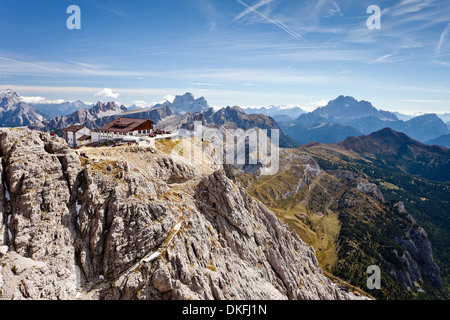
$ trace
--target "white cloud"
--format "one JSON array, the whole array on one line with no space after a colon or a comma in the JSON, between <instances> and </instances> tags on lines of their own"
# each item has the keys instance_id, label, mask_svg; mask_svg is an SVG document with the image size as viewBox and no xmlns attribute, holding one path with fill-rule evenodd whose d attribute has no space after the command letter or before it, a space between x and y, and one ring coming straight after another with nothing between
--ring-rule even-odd
<instances>
[{"instance_id":1,"label":"white cloud","mask_svg":"<svg viewBox=\"0 0 450 320\"><path fill-rule=\"evenodd\" d=\"M163 98L163 102L167 101L171 103L173 103L174 99L175 101L175 96L173 95L165 95Z\"/></svg>"},{"instance_id":2,"label":"white cloud","mask_svg":"<svg viewBox=\"0 0 450 320\"><path fill-rule=\"evenodd\" d=\"M24 102L31 104L60 104L66 102L66 100L61 99L53 100L49 100L44 97L36 96L31 96L29 97L20 97L20 99Z\"/></svg>"},{"instance_id":3,"label":"white cloud","mask_svg":"<svg viewBox=\"0 0 450 320\"><path fill-rule=\"evenodd\" d=\"M174 101L175 97L174 95L166 95L159 101L154 101L149 103L143 100L139 100L133 101L133 103L132 104L139 108L148 108L154 106L158 104L162 104L168 101L168 102L172 103Z\"/></svg>"},{"instance_id":4,"label":"white cloud","mask_svg":"<svg viewBox=\"0 0 450 320\"><path fill-rule=\"evenodd\" d=\"M116 92L112 91L114 90L109 88L105 88L99 92L95 94L95 96L105 98L111 98L116 99L118 98L120 94Z\"/></svg>"},{"instance_id":5,"label":"white cloud","mask_svg":"<svg viewBox=\"0 0 450 320\"><path fill-rule=\"evenodd\" d=\"M165 104L163 103L168 102L172 103L175 99L175 96L173 95L165 95L162 99L162 100L155 102L153 102L148 105L153 106L154 106L158 104Z\"/></svg>"},{"instance_id":6,"label":"white cloud","mask_svg":"<svg viewBox=\"0 0 450 320\"><path fill-rule=\"evenodd\" d=\"M314 110L320 107L326 106L327 105L329 101L327 100L318 100L320 101L316 101L310 102L308 107L306 106L302 107L304 110L309 112Z\"/></svg>"},{"instance_id":7,"label":"white cloud","mask_svg":"<svg viewBox=\"0 0 450 320\"><path fill-rule=\"evenodd\" d=\"M20 98L23 102L30 103L44 103L46 99L47 98L37 96L35 97L20 97Z\"/></svg>"},{"instance_id":8,"label":"white cloud","mask_svg":"<svg viewBox=\"0 0 450 320\"><path fill-rule=\"evenodd\" d=\"M147 108L149 104L146 103L148 102L141 100L136 100L138 101L133 101L133 103L132 104L139 108Z\"/></svg>"}]
</instances>

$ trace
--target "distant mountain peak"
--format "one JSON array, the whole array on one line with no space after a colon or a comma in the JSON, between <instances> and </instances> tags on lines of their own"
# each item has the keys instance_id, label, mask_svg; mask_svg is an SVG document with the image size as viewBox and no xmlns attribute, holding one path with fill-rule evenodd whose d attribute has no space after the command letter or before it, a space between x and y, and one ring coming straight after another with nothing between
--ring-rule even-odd
<instances>
[{"instance_id":1,"label":"distant mountain peak","mask_svg":"<svg viewBox=\"0 0 450 320\"><path fill-rule=\"evenodd\" d=\"M357 144L359 149L363 150L370 150L375 149L379 150L388 149L393 146L404 146L413 144L416 145L423 145L422 143L411 138L402 132L398 132L388 127L387 127L375 132L370 134L357 137L349 137L342 141L337 144L347 148L354 149Z\"/></svg>"},{"instance_id":2,"label":"distant mountain peak","mask_svg":"<svg viewBox=\"0 0 450 320\"><path fill-rule=\"evenodd\" d=\"M398 132L389 127L385 127L387 128L384 128L371 134L372 135L385 135L396 136L400 136L409 137L405 134L400 132Z\"/></svg>"},{"instance_id":3,"label":"distant mountain peak","mask_svg":"<svg viewBox=\"0 0 450 320\"><path fill-rule=\"evenodd\" d=\"M19 103L21 100L19 95L14 91L10 89L6 89L3 93L0 93L0 98L1 100L6 99L12 100L12 102L17 103Z\"/></svg>"},{"instance_id":4,"label":"distant mountain peak","mask_svg":"<svg viewBox=\"0 0 450 320\"><path fill-rule=\"evenodd\" d=\"M330 121L338 121L343 120L347 121L353 119L371 117L375 117L382 120L394 121L398 120L397 116L393 113L387 111L379 110L373 106L370 102L363 100L359 101L353 97L341 95L334 100L330 101L326 106L318 108L311 113L318 116L328 119Z\"/></svg>"},{"instance_id":5,"label":"distant mountain peak","mask_svg":"<svg viewBox=\"0 0 450 320\"><path fill-rule=\"evenodd\" d=\"M44 117L37 112L38 111L25 102L23 102L18 94L11 89L7 89L6 91L0 94L0 126L7 127L11 127L24 126L28 125L33 122L38 121L44 120Z\"/></svg>"},{"instance_id":6,"label":"distant mountain peak","mask_svg":"<svg viewBox=\"0 0 450 320\"><path fill-rule=\"evenodd\" d=\"M184 97L191 97L195 99L194 95L190 92L186 92L183 96Z\"/></svg>"},{"instance_id":7,"label":"distant mountain peak","mask_svg":"<svg viewBox=\"0 0 450 320\"><path fill-rule=\"evenodd\" d=\"M358 102L354 97L350 96L348 96L340 95L339 97L334 100L335 101L343 101L354 102Z\"/></svg>"},{"instance_id":8,"label":"distant mountain peak","mask_svg":"<svg viewBox=\"0 0 450 320\"><path fill-rule=\"evenodd\" d=\"M245 111L241 108L238 106L228 106L224 109L229 110L233 110L237 111L241 113L245 113Z\"/></svg>"},{"instance_id":9,"label":"distant mountain peak","mask_svg":"<svg viewBox=\"0 0 450 320\"><path fill-rule=\"evenodd\" d=\"M202 97L196 99L192 93L188 92L183 95L177 95L171 105L171 108L175 113L182 114L189 112L193 113L199 111L207 112L210 108L206 99Z\"/></svg>"},{"instance_id":10,"label":"distant mountain peak","mask_svg":"<svg viewBox=\"0 0 450 320\"><path fill-rule=\"evenodd\" d=\"M419 116L412 118L419 119L436 120L441 120L441 121L443 120L436 115L438 114L432 113L428 114L420 115Z\"/></svg>"}]
</instances>

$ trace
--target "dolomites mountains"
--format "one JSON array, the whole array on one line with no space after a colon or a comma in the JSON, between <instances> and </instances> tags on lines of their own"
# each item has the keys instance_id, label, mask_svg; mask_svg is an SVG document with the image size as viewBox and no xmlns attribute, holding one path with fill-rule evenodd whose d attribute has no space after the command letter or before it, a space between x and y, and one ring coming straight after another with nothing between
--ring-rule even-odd
<instances>
[{"instance_id":1,"label":"dolomites mountains","mask_svg":"<svg viewBox=\"0 0 450 320\"><path fill-rule=\"evenodd\" d=\"M314 250L305 243L260 202L249 196L247 192L227 178L219 166L191 165L170 157L160 149L138 149L122 147L92 149L88 159L80 158L61 138L41 132L22 129L0 129L1 182L0 188L0 299L272 299L350 299L355 297L340 290L324 275L319 267Z\"/></svg>"}]
</instances>

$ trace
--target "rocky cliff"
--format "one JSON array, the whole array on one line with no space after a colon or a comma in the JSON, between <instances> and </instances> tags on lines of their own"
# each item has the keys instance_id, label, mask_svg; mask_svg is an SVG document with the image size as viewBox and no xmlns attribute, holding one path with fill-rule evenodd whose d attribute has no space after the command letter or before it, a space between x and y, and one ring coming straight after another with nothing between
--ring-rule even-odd
<instances>
[{"instance_id":1,"label":"rocky cliff","mask_svg":"<svg viewBox=\"0 0 450 320\"><path fill-rule=\"evenodd\" d=\"M169 157L161 151L151 148L142 150L124 147L88 149L89 159L81 158L58 137L26 129L2 129L0 133L1 178L0 191L0 299L348 299L352 296L342 292L322 274L313 249L305 243L260 202L250 197L247 192L228 179L223 172L208 166L192 166Z\"/></svg>"}]
</instances>

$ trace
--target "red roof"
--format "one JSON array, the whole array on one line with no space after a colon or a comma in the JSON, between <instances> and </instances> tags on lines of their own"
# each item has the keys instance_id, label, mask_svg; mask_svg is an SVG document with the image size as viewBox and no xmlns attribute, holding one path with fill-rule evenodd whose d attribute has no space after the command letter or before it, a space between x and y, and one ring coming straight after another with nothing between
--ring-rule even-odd
<instances>
[{"instance_id":1,"label":"red roof","mask_svg":"<svg viewBox=\"0 0 450 320\"><path fill-rule=\"evenodd\" d=\"M80 130L86 127L82 125L73 125L71 126L70 126L64 129L64 131L78 132Z\"/></svg>"},{"instance_id":2,"label":"red roof","mask_svg":"<svg viewBox=\"0 0 450 320\"><path fill-rule=\"evenodd\" d=\"M114 132L127 133L132 131L136 128L145 123L149 120L151 124L155 123L150 119L141 119L123 118L119 118L112 121L99 129L101 131L110 131Z\"/></svg>"}]
</instances>

